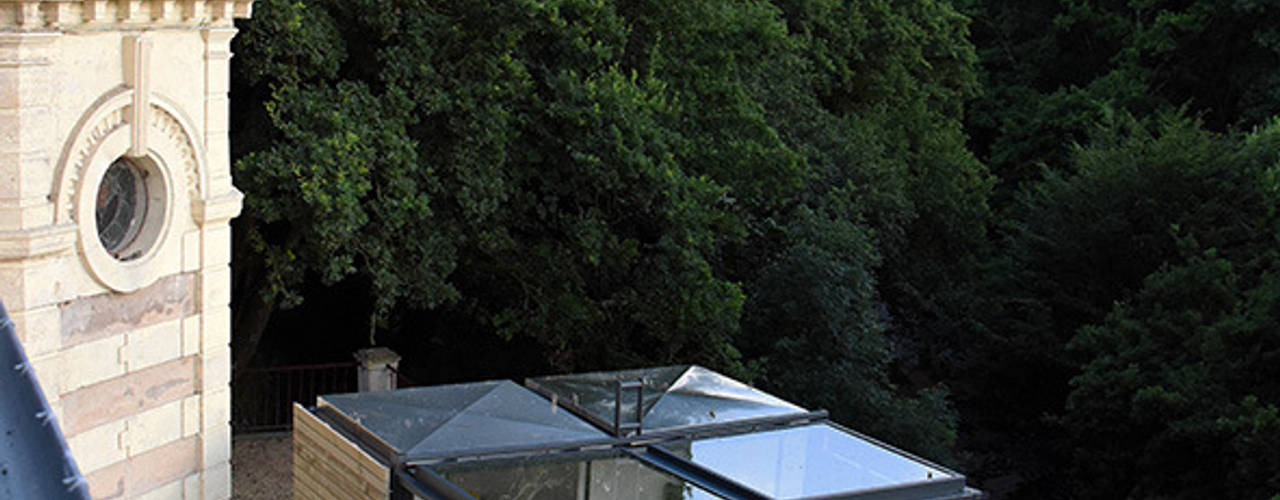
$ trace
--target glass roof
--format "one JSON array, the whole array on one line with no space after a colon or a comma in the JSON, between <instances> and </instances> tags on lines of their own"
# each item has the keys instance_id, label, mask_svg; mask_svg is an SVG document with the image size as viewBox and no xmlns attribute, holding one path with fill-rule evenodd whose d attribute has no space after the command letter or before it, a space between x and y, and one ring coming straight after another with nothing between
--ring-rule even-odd
<instances>
[{"instance_id":1,"label":"glass roof","mask_svg":"<svg viewBox=\"0 0 1280 500\"><path fill-rule=\"evenodd\" d=\"M689 482L651 467L620 452L541 456L531 458L475 462L433 466L435 472L479 500L705 500L721 498Z\"/></svg>"},{"instance_id":2,"label":"glass roof","mask_svg":"<svg viewBox=\"0 0 1280 500\"><path fill-rule=\"evenodd\" d=\"M618 383L639 381L643 388L641 405L643 430L648 431L739 421L756 418L807 413L805 409L696 364L664 367L541 377L528 380L528 385L563 403L568 403L579 408L587 416L608 429L613 426ZM622 392L621 410L623 423L634 423L636 412L636 391L629 389Z\"/></svg>"},{"instance_id":3,"label":"glass roof","mask_svg":"<svg viewBox=\"0 0 1280 500\"><path fill-rule=\"evenodd\" d=\"M512 382L506 380L406 389L393 391L329 395L318 397L318 405L331 407L391 446L395 452L407 458L445 457L508 448L537 448L603 440L609 437L586 422L551 404L544 398Z\"/></svg>"},{"instance_id":4,"label":"glass roof","mask_svg":"<svg viewBox=\"0 0 1280 500\"><path fill-rule=\"evenodd\" d=\"M929 498L961 494L964 490L964 478L826 424L813 424L777 430L704 439L680 441L658 445L664 450L768 497L780 499L796 499L839 494L857 498L858 493L876 493L886 498ZM888 490L902 489L903 496L887 495Z\"/></svg>"}]
</instances>

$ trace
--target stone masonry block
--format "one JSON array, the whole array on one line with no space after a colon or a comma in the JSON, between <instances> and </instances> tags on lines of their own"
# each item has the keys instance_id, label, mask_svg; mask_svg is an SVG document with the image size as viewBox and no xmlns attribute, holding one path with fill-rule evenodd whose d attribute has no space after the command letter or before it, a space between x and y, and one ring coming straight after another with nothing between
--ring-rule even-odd
<instances>
[{"instance_id":1,"label":"stone masonry block","mask_svg":"<svg viewBox=\"0 0 1280 500\"><path fill-rule=\"evenodd\" d=\"M208 308L202 315L200 331L201 339L200 350L207 352L215 351L226 348L230 345L231 319L231 311L229 306L217 306Z\"/></svg>"},{"instance_id":2,"label":"stone masonry block","mask_svg":"<svg viewBox=\"0 0 1280 500\"><path fill-rule=\"evenodd\" d=\"M124 439L129 457L137 455L171 442L177 441L182 438L182 415L183 401L177 401L140 413L128 419L128 430Z\"/></svg>"},{"instance_id":3,"label":"stone masonry block","mask_svg":"<svg viewBox=\"0 0 1280 500\"><path fill-rule=\"evenodd\" d=\"M217 133L224 133L228 131L228 116L226 112L219 113L215 112L206 117L206 123L207 131L212 134ZM226 97L225 83L223 83L224 89L220 97L216 92L210 96L210 107L221 106L224 110L230 101Z\"/></svg>"},{"instance_id":4,"label":"stone masonry block","mask_svg":"<svg viewBox=\"0 0 1280 500\"><path fill-rule=\"evenodd\" d=\"M182 432L184 437L192 436L200 432L201 428L202 395L197 394L183 399L183 428Z\"/></svg>"},{"instance_id":5,"label":"stone masonry block","mask_svg":"<svg viewBox=\"0 0 1280 500\"><path fill-rule=\"evenodd\" d=\"M225 500L230 498L232 490L230 463L222 463L205 470L203 477L203 496L204 500Z\"/></svg>"},{"instance_id":6,"label":"stone masonry block","mask_svg":"<svg viewBox=\"0 0 1280 500\"><path fill-rule=\"evenodd\" d=\"M17 261L12 260L0 262L0 297L4 302L7 310L18 311L38 309L61 301L65 283L70 279L68 271L68 256L59 256ZM0 231L6 231L1 220Z\"/></svg>"},{"instance_id":7,"label":"stone masonry block","mask_svg":"<svg viewBox=\"0 0 1280 500\"><path fill-rule=\"evenodd\" d=\"M122 334L66 348L63 352L62 382L61 389L65 393L109 379L125 374L125 365L121 357L124 350L125 338Z\"/></svg>"},{"instance_id":8,"label":"stone masonry block","mask_svg":"<svg viewBox=\"0 0 1280 500\"><path fill-rule=\"evenodd\" d=\"M75 300L63 305L62 333L64 345L72 345L131 331L143 327L182 318L198 312L198 305L195 300L196 278L194 274L184 274L163 278L149 286L128 294L108 293Z\"/></svg>"},{"instance_id":9,"label":"stone masonry block","mask_svg":"<svg viewBox=\"0 0 1280 500\"><path fill-rule=\"evenodd\" d=\"M59 399L63 391L63 378L62 374L63 356L61 352L53 352L28 358L36 374L37 379L47 399L51 401Z\"/></svg>"},{"instance_id":10,"label":"stone masonry block","mask_svg":"<svg viewBox=\"0 0 1280 500\"><path fill-rule=\"evenodd\" d=\"M59 303L66 299L66 293L71 287L69 282L76 267L72 264L74 257L68 254L24 261L23 266L24 299L26 303L26 310Z\"/></svg>"},{"instance_id":11,"label":"stone masonry block","mask_svg":"<svg viewBox=\"0 0 1280 500\"><path fill-rule=\"evenodd\" d=\"M199 353L201 346L201 318L199 314L186 317L182 321L182 348L183 356L189 356Z\"/></svg>"},{"instance_id":12,"label":"stone masonry block","mask_svg":"<svg viewBox=\"0 0 1280 500\"><path fill-rule=\"evenodd\" d=\"M22 290L22 272L21 268L11 265L0 265L0 300L3 300L7 310L15 311L25 309L25 303L21 300ZM23 335L23 332L19 332L19 336Z\"/></svg>"},{"instance_id":13,"label":"stone masonry block","mask_svg":"<svg viewBox=\"0 0 1280 500\"><path fill-rule=\"evenodd\" d=\"M50 305L31 310L11 312L10 315L28 358L35 357L56 351L61 347L60 324L60 308Z\"/></svg>"},{"instance_id":14,"label":"stone masonry block","mask_svg":"<svg viewBox=\"0 0 1280 500\"><path fill-rule=\"evenodd\" d=\"M127 417L138 412L148 410L173 402L195 397L196 389L195 357L187 357L137 371L65 394L62 398L65 410L62 421L64 432L74 434L105 423Z\"/></svg>"},{"instance_id":15,"label":"stone masonry block","mask_svg":"<svg viewBox=\"0 0 1280 500\"><path fill-rule=\"evenodd\" d=\"M183 498L183 480L180 479L163 485L133 498L136 500L171 500Z\"/></svg>"},{"instance_id":16,"label":"stone masonry block","mask_svg":"<svg viewBox=\"0 0 1280 500\"><path fill-rule=\"evenodd\" d=\"M224 155L219 155L215 164L215 159L211 157L209 162L210 168L209 183L211 192L216 192L227 193L234 189L230 172L230 161L228 156Z\"/></svg>"},{"instance_id":17,"label":"stone masonry block","mask_svg":"<svg viewBox=\"0 0 1280 500\"><path fill-rule=\"evenodd\" d=\"M231 263L231 229L229 225L219 225L214 227L207 227L202 231L203 235L202 266L207 267L218 265L225 265Z\"/></svg>"},{"instance_id":18,"label":"stone masonry block","mask_svg":"<svg viewBox=\"0 0 1280 500\"><path fill-rule=\"evenodd\" d=\"M202 464L207 469L229 462L231 455L231 434L229 426L224 425L220 427L206 427L200 436L202 443Z\"/></svg>"},{"instance_id":19,"label":"stone masonry block","mask_svg":"<svg viewBox=\"0 0 1280 500\"><path fill-rule=\"evenodd\" d=\"M125 420L118 420L91 429L67 438L67 443L82 473L88 474L111 464L126 459L126 454L123 445L122 439L127 430Z\"/></svg>"},{"instance_id":20,"label":"stone masonry block","mask_svg":"<svg viewBox=\"0 0 1280 500\"><path fill-rule=\"evenodd\" d=\"M0 68L0 109L16 109L19 105L21 101L21 92L19 87L20 77L19 68L12 66Z\"/></svg>"},{"instance_id":21,"label":"stone masonry block","mask_svg":"<svg viewBox=\"0 0 1280 500\"><path fill-rule=\"evenodd\" d=\"M44 151L15 150L7 152L0 148L0 199L12 206L31 206L47 202L48 190L53 181L53 169L50 164L48 154Z\"/></svg>"},{"instance_id":22,"label":"stone masonry block","mask_svg":"<svg viewBox=\"0 0 1280 500\"><path fill-rule=\"evenodd\" d=\"M144 327L125 334L126 338L125 360L127 371L133 371L142 369L182 357L183 348L182 319L173 320Z\"/></svg>"},{"instance_id":23,"label":"stone masonry block","mask_svg":"<svg viewBox=\"0 0 1280 500\"><path fill-rule=\"evenodd\" d=\"M0 152L0 200L7 204L16 205L22 194L21 184L22 178L22 171L20 159L20 154L16 152ZM1 87L4 82L0 82ZM1 88L0 92L4 92Z\"/></svg>"},{"instance_id":24,"label":"stone masonry block","mask_svg":"<svg viewBox=\"0 0 1280 500\"><path fill-rule=\"evenodd\" d=\"M183 272L192 272L196 271L200 268L201 246L201 235L199 230L192 230L183 235L182 243L183 253Z\"/></svg>"},{"instance_id":25,"label":"stone masonry block","mask_svg":"<svg viewBox=\"0 0 1280 500\"><path fill-rule=\"evenodd\" d=\"M230 409L231 404L230 389L216 392L206 393L201 395L202 426L205 429L224 427L229 424L231 412Z\"/></svg>"},{"instance_id":26,"label":"stone masonry block","mask_svg":"<svg viewBox=\"0 0 1280 500\"><path fill-rule=\"evenodd\" d=\"M220 349L205 351L201 357L201 392L208 393L213 393L227 389L230 382L230 372L231 366L230 349L225 347Z\"/></svg>"},{"instance_id":27,"label":"stone masonry block","mask_svg":"<svg viewBox=\"0 0 1280 500\"><path fill-rule=\"evenodd\" d=\"M183 481L183 493L182 498L185 500L201 500L202 495L201 486L201 474L199 473L188 475Z\"/></svg>"},{"instance_id":28,"label":"stone masonry block","mask_svg":"<svg viewBox=\"0 0 1280 500\"><path fill-rule=\"evenodd\" d=\"M0 230L15 230L30 229L50 225L53 221L53 204L42 202L31 204L31 200L26 198L14 200L0 200L0 223Z\"/></svg>"},{"instance_id":29,"label":"stone masonry block","mask_svg":"<svg viewBox=\"0 0 1280 500\"><path fill-rule=\"evenodd\" d=\"M0 108L0 147L9 150L21 150L21 137L20 130L23 116L17 108L9 107L11 108Z\"/></svg>"},{"instance_id":30,"label":"stone masonry block","mask_svg":"<svg viewBox=\"0 0 1280 500\"><path fill-rule=\"evenodd\" d=\"M230 292L231 280L230 267L224 264L204 268L201 273L200 288L201 303L204 307L209 308L228 305L230 301Z\"/></svg>"},{"instance_id":31,"label":"stone masonry block","mask_svg":"<svg viewBox=\"0 0 1280 500\"><path fill-rule=\"evenodd\" d=\"M181 498L183 481L199 470L199 460L198 439L188 438L164 445L147 452L110 465L86 476L89 483L91 496L100 499L110 499L148 497L155 497L157 489L166 493L159 498ZM170 485L175 483L179 486L175 488Z\"/></svg>"}]
</instances>

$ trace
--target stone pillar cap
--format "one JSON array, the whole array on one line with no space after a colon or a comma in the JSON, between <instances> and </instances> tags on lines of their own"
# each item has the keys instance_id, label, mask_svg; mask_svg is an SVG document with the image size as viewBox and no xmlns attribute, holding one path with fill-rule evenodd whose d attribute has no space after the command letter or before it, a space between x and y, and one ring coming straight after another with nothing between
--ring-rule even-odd
<instances>
[{"instance_id":1,"label":"stone pillar cap","mask_svg":"<svg viewBox=\"0 0 1280 500\"><path fill-rule=\"evenodd\" d=\"M397 363L402 358L397 353L390 349L385 347L374 347L355 351L354 358L366 367L373 366L391 364Z\"/></svg>"}]
</instances>

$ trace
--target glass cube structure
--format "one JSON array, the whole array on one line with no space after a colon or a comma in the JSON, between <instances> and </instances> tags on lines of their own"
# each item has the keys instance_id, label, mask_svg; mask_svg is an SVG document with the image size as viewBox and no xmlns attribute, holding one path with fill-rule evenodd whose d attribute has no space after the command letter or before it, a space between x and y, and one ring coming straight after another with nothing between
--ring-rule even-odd
<instances>
[{"instance_id":1,"label":"glass cube structure","mask_svg":"<svg viewBox=\"0 0 1280 500\"><path fill-rule=\"evenodd\" d=\"M878 499L980 499L981 493L966 486L964 476L831 422L823 411L810 411L708 369L691 365L531 378L524 387L505 380L378 392L321 396L312 412L390 470L390 499L509 500Z\"/></svg>"}]
</instances>

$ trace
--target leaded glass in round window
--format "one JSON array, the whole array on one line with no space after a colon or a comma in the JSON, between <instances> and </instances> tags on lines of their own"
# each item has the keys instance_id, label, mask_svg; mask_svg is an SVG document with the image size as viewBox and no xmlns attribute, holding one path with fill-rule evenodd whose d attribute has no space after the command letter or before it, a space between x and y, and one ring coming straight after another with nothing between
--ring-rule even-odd
<instances>
[{"instance_id":1,"label":"leaded glass in round window","mask_svg":"<svg viewBox=\"0 0 1280 500\"><path fill-rule=\"evenodd\" d=\"M100 241L109 254L121 261L127 261L138 257L140 252L126 252L138 237L140 233L147 214L148 203L146 175L143 170L123 159L118 159L109 166L101 181L97 195L95 212L98 235Z\"/></svg>"}]
</instances>

